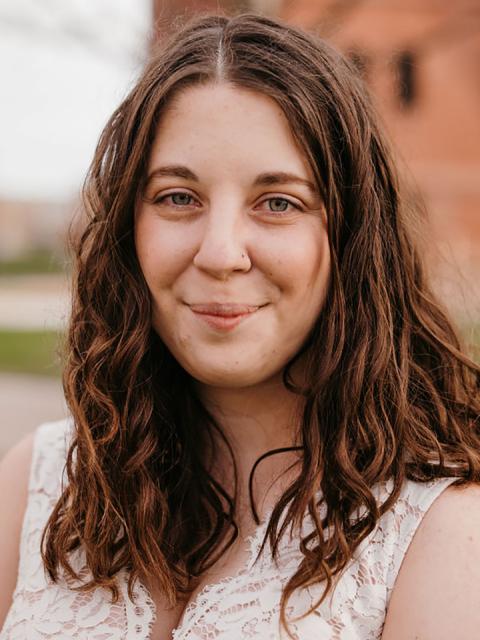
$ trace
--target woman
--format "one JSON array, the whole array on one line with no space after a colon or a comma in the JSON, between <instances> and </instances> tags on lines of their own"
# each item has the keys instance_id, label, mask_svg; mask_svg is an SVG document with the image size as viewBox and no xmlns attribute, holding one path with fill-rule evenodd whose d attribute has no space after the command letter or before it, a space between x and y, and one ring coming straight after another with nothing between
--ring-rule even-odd
<instances>
[{"instance_id":1,"label":"woman","mask_svg":"<svg viewBox=\"0 0 480 640\"><path fill-rule=\"evenodd\" d=\"M77 248L77 268L64 383L72 420L44 425L8 455L2 466L1 595L5 620L1 638L300 638L381 638L385 640L473 638L479 625L480 539L479 368L462 353L453 328L427 287L391 157L365 92L347 63L319 39L273 20L248 14L231 18L202 16L178 31L155 58L104 129L86 184L85 199L89 222Z\"/></svg>"}]
</instances>

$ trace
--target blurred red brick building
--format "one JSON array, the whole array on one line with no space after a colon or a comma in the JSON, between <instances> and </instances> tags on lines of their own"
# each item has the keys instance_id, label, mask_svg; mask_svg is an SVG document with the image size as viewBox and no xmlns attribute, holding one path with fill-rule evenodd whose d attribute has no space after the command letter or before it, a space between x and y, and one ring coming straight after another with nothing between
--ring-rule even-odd
<instances>
[{"instance_id":1,"label":"blurred red brick building","mask_svg":"<svg viewBox=\"0 0 480 640\"><path fill-rule=\"evenodd\" d=\"M389 133L420 189L430 215L430 227L427 232L432 238L433 271L445 301L453 307L457 316L480 314L480 160L480 0L460 0L452 4L447 0L252 0L243 2L211 0L156 0L153 5L157 39L180 16L194 12L209 10L225 12L251 10L277 16L291 23L313 31L324 37L352 58L369 87Z\"/></svg>"}]
</instances>

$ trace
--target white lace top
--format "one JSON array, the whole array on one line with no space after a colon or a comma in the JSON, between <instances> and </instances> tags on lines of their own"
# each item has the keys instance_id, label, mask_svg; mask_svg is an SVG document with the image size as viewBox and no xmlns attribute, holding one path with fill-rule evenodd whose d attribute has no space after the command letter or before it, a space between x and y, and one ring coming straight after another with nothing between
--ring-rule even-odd
<instances>
[{"instance_id":1,"label":"white lace top","mask_svg":"<svg viewBox=\"0 0 480 640\"><path fill-rule=\"evenodd\" d=\"M11 606L0 635L1 640L79 639L86 640L156 640L150 636L156 610L146 588L137 582L134 591L134 603L127 596L127 574L119 575L121 597L115 604L111 603L110 592L100 588L90 593L74 592L66 583L52 584L45 575L39 551L41 534L48 517L61 491L62 476L71 423L67 420L41 425L36 432L29 486L29 497L22 530L18 579ZM371 640L380 638L390 597L403 557L424 514L435 499L455 478L447 478L424 484L407 481L395 506L381 518L375 531L361 544L332 594L309 616L290 625L298 640ZM173 631L172 640L239 640L247 638L278 640L288 637L279 626L279 604L282 587L297 567L302 557L297 541L286 534L281 542L278 566L271 558L268 543L258 561L254 562L267 525L267 518L249 539L250 559L236 575L205 587L187 607L177 628ZM316 586L295 593L289 603L287 613L289 620L305 612L324 589ZM382 501L388 496L389 482L375 487L378 499ZM83 576L88 574L79 551L73 560ZM307 516L303 527L309 527Z\"/></svg>"}]
</instances>

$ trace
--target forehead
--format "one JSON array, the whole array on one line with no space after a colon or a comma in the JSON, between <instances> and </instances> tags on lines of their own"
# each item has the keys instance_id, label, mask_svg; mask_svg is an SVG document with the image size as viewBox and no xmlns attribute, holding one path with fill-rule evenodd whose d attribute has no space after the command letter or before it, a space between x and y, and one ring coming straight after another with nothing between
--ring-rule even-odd
<instances>
[{"instance_id":1,"label":"forehead","mask_svg":"<svg viewBox=\"0 0 480 640\"><path fill-rule=\"evenodd\" d=\"M306 178L313 179L313 174L303 151L294 136L283 110L273 98L262 93L228 83L210 83L184 88L175 93L160 116L150 159L150 171L157 163L182 164L195 163L198 170L212 168L229 170L258 172L264 168L300 173Z\"/></svg>"}]
</instances>

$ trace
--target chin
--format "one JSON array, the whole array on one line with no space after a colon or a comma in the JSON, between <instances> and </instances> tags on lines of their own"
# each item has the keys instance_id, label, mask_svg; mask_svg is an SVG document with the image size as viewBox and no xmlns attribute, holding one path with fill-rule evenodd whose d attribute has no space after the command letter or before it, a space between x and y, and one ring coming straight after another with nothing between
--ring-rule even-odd
<instances>
[{"instance_id":1,"label":"chin","mask_svg":"<svg viewBox=\"0 0 480 640\"><path fill-rule=\"evenodd\" d=\"M273 373L255 371L251 365L247 365L234 369L223 366L216 367L206 366L200 369L199 367L185 367L192 377L201 384L219 388L231 389L249 387L259 384L272 377Z\"/></svg>"},{"instance_id":2,"label":"chin","mask_svg":"<svg viewBox=\"0 0 480 640\"><path fill-rule=\"evenodd\" d=\"M192 375L199 383L213 387L229 389L249 387L262 382L249 372L240 372L236 373L230 372L219 372L204 372L200 375Z\"/></svg>"}]
</instances>

